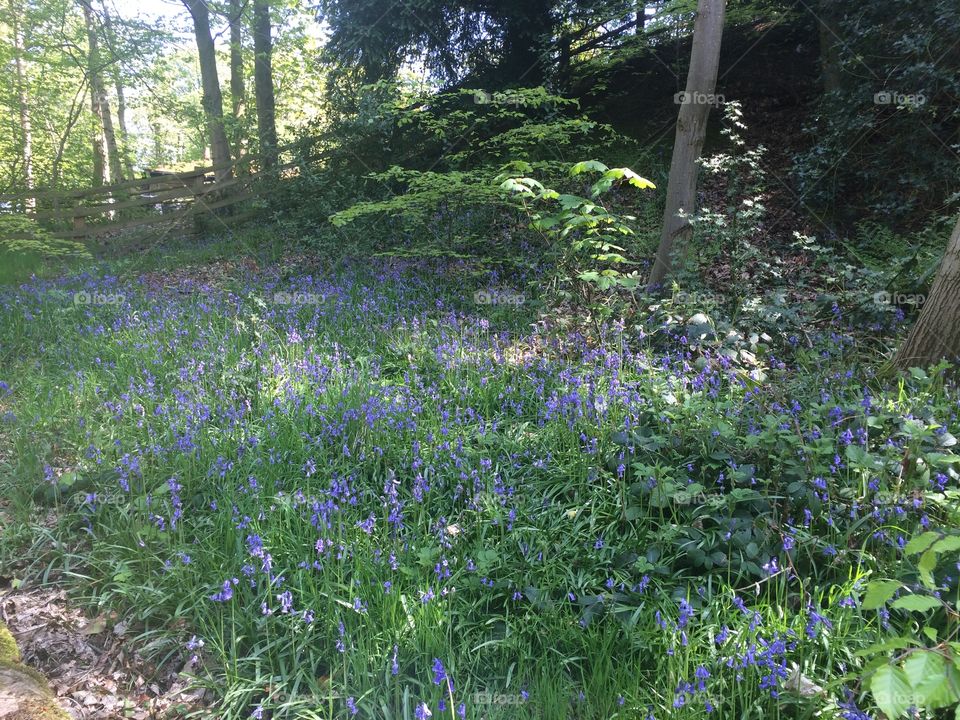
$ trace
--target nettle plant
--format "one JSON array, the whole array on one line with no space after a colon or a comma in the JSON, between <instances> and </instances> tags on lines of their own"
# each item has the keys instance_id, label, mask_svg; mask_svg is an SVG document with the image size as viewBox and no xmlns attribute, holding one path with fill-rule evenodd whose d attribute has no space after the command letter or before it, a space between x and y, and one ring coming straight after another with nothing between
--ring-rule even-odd
<instances>
[{"instance_id":1,"label":"nettle plant","mask_svg":"<svg viewBox=\"0 0 960 720\"><path fill-rule=\"evenodd\" d=\"M598 178L588 185L587 196L561 192L544 186L539 180L516 173L528 173L533 169L529 163L519 161L508 164L499 178L501 190L529 217L531 229L542 234L554 251L556 271L553 289L570 300L577 294L590 307L596 303L598 292L637 289L643 281L634 261L629 258L626 246L636 234L632 224L636 217L613 211L603 204L602 197L617 185L627 185L641 190L654 188L655 184L626 167L610 168L595 159L574 164L568 172L571 177L590 175Z\"/></svg>"}]
</instances>

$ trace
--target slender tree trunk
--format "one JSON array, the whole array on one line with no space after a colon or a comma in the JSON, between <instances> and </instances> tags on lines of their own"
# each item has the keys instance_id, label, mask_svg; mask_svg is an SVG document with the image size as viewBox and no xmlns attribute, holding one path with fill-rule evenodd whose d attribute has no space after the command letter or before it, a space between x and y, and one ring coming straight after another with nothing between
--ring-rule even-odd
<instances>
[{"instance_id":1,"label":"slender tree trunk","mask_svg":"<svg viewBox=\"0 0 960 720\"><path fill-rule=\"evenodd\" d=\"M253 14L254 24L254 47L255 53L254 68L255 90L259 143L264 166L271 167L277 164L277 139L275 119L275 102L272 72L272 47L269 5L268 0L254 0Z\"/></svg>"},{"instance_id":2,"label":"slender tree trunk","mask_svg":"<svg viewBox=\"0 0 960 720\"><path fill-rule=\"evenodd\" d=\"M830 92L840 89L842 85L842 73L840 65L839 42L839 27L836 16L836 9L834 0L820 0L817 20L819 32L820 58L822 86L824 92Z\"/></svg>"},{"instance_id":3,"label":"slender tree trunk","mask_svg":"<svg viewBox=\"0 0 960 720\"><path fill-rule=\"evenodd\" d=\"M192 16L197 46L203 92L202 102L207 123L213 163L215 167L215 176L218 181L231 176L231 153L224 122L222 97L217 70L215 48L210 29L209 10L205 0L182 0Z\"/></svg>"},{"instance_id":4,"label":"slender tree trunk","mask_svg":"<svg viewBox=\"0 0 960 720\"><path fill-rule=\"evenodd\" d=\"M112 180L119 180L122 176L121 164L116 142L116 138L103 78L98 33L94 22L92 7L86 0L82 0L81 4L86 28L88 44L88 69L91 91L91 109L100 127L95 131L94 148L94 185L108 183ZM108 164L109 176L104 169L104 156Z\"/></svg>"},{"instance_id":5,"label":"slender tree trunk","mask_svg":"<svg viewBox=\"0 0 960 720\"><path fill-rule=\"evenodd\" d=\"M16 80L16 89L21 136L22 181L26 191L32 191L35 185L33 169L33 138L28 89L24 55L24 42L21 24L21 12L19 2L15 0L9 0L8 8L13 38L14 60ZM35 198L26 198L24 206L27 211L35 209Z\"/></svg>"},{"instance_id":6,"label":"slender tree trunk","mask_svg":"<svg viewBox=\"0 0 960 720\"><path fill-rule=\"evenodd\" d=\"M117 117L119 132L118 143L121 163L125 173L124 177L132 179L134 175L130 149L130 139L126 121L126 105L122 74L120 70L116 45L116 36L113 29L112 20L105 2L101 1L101 10L103 14L104 26L111 52L113 62L112 67L112 78L117 98Z\"/></svg>"},{"instance_id":7,"label":"slender tree trunk","mask_svg":"<svg viewBox=\"0 0 960 720\"><path fill-rule=\"evenodd\" d=\"M103 140L102 125L100 121L101 106L98 100L96 91L91 86L91 113L94 119L92 138L92 160L93 164L92 183L94 187L102 186L107 183L105 152Z\"/></svg>"},{"instance_id":8,"label":"slender tree trunk","mask_svg":"<svg viewBox=\"0 0 960 720\"><path fill-rule=\"evenodd\" d=\"M725 10L725 0L699 0L694 29L693 45L685 92L677 98L681 100L669 177L661 240L647 285L652 288L662 284L671 271L674 245L682 245L689 239L691 228L688 217L696 212L696 194L698 174L698 164L705 138L709 114L716 86Z\"/></svg>"},{"instance_id":9,"label":"slender tree trunk","mask_svg":"<svg viewBox=\"0 0 960 720\"><path fill-rule=\"evenodd\" d=\"M960 221L958 221L928 296L918 319L905 342L895 357L894 364L897 368L928 367L942 360L946 360L956 364L960 359Z\"/></svg>"},{"instance_id":10,"label":"slender tree trunk","mask_svg":"<svg viewBox=\"0 0 960 720\"><path fill-rule=\"evenodd\" d=\"M71 134L83 111L83 107L86 90L86 84L84 80L79 87L71 103L70 109L67 115L67 123L58 133L57 129L51 125L50 129L56 149L51 166L51 187L58 188L60 184L63 159L65 148Z\"/></svg>"},{"instance_id":11,"label":"slender tree trunk","mask_svg":"<svg viewBox=\"0 0 960 720\"><path fill-rule=\"evenodd\" d=\"M230 0L229 5L230 39L230 81L232 112L232 141L235 154L238 158L243 154L242 149L244 135L243 120L246 99L243 60L242 16L245 3L240 0Z\"/></svg>"}]
</instances>

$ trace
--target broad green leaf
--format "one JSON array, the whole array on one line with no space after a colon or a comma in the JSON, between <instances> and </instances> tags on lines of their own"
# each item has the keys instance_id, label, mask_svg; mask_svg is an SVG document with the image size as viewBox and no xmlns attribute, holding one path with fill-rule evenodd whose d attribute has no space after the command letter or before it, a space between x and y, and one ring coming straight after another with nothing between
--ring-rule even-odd
<instances>
[{"instance_id":1,"label":"broad green leaf","mask_svg":"<svg viewBox=\"0 0 960 720\"><path fill-rule=\"evenodd\" d=\"M915 703L919 706L933 709L946 707L956 702L958 698L955 690L958 671L952 664L946 662L941 654L934 651L919 651L911 654L903 663L903 669L913 689Z\"/></svg>"},{"instance_id":2,"label":"broad green leaf","mask_svg":"<svg viewBox=\"0 0 960 720\"><path fill-rule=\"evenodd\" d=\"M914 702L913 690L903 670L894 666L887 664L879 668L871 677L870 688L877 705L890 720L900 717Z\"/></svg>"},{"instance_id":3,"label":"broad green leaf","mask_svg":"<svg viewBox=\"0 0 960 720\"><path fill-rule=\"evenodd\" d=\"M873 581L868 583L862 605L863 609L870 610L876 610L883 606L896 592L902 585L897 581L888 580L886 581Z\"/></svg>"},{"instance_id":4,"label":"broad green leaf","mask_svg":"<svg viewBox=\"0 0 960 720\"><path fill-rule=\"evenodd\" d=\"M918 565L918 569L920 573L921 579L926 587L933 589L935 585L932 573L936 567L937 561L937 555L935 551L931 550L927 550L921 557Z\"/></svg>"},{"instance_id":5,"label":"broad green leaf","mask_svg":"<svg viewBox=\"0 0 960 720\"><path fill-rule=\"evenodd\" d=\"M960 536L950 536L939 540L933 544L932 549L933 551L938 553L949 552L960 550Z\"/></svg>"},{"instance_id":6,"label":"broad green leaf","mask_svg":"<svg viewBox=\"0 0 960 720\"><path fill-rule=\"evenodd\" d=\"M569 173L574 176L587 172L606 172L609 168L604 164L595 160L591 160L587 161L582 161L573 165Z\"/></svg>"},{"instance_id":7,"label":"broad green leaf","mask_svg":"<svg viewBox=\"0 0 960 720\"><path fill-rule=\"evenodd\" d=\"M908 595L899 598L891 603L891 607L897 609L904 609L917 612L924 612L942 606L942 602L930 596L918 595Z\"/></svg>"},{"instance_id":8,"label":"broad green leaf","mask_svg":"<svg viewBox=\"0 0 960 720\"><path fill-rule=\"evenodd\" d=\"M908 555L918 554L930 548L931 545L939 539L940 535L936 532L928 531L911 539L904 548L904 553Z\"/></svg>"}]
</instances>

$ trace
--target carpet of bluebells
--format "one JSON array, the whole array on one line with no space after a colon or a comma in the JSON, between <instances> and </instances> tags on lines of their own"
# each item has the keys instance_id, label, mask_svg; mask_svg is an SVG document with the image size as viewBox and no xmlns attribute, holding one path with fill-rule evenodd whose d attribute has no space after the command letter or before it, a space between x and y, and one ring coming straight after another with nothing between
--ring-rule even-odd
<instances>
[{"instance_id":1,"label":"carpet of bluebells","mask_svg":"<svg viewBox=\"0 0 960 720\"><path fill-rule=\"evenodd\" d=\"M859 344L840 311L812 336L749 350L695 338L662 313L581 332L544 323L533 304L476 305L467 269L452 263L362 262L327 274L266 268L222 282L155 283L142 276L77 275L0 290L0 437L4 443L2 488L22 517L4 530L5 560L30 542L90 606L113 611L141 630L159 660L182 663L217 696L216 711L223 718L704 718L871 718L871 700L858 678L862 650L910 623L909 612L861 607L865 581L901 564L903 544L921 528L955 524L957 387L921 371L883 388L856 361ZM38 541L25 517L45 505L55 508L60 525ZM942 578L955 596L956 577Z\"/></svg>"}]
</instances>

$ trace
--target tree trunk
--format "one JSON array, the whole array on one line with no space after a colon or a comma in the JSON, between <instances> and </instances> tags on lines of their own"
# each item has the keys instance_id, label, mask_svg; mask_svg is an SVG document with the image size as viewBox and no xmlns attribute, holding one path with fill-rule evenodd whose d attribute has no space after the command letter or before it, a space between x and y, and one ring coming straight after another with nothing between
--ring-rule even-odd
<instances>
[{"instance_id":1,"label":"tree trunk","mask_svg":"<svg viewBox=\"0 0 960 720\"><path fill-rule=\"evenodd\" d=\"M88 41L88 69L91 91L91 108L95 117L95 121L99 121L100 128L95 133L94 147L95 185L100 178L100 184L108 183L112 180L119 181L122 176L121 164L107 96L103 79L98 35L94 21L92 7L88 1L81 1ZM103 170L104 151L109 165L109 177ZM100 159L98 167L98 155Z\"/></svg>"},{"instance_id":2,"label":"tree trunk","mask_svg":"<svg viewBox=\"0 0 960 720\"><path fill-rule=\"evenodd\" d=\"M245 3L240 0L230 0L229 5L230 39L230 81L232 112L232 142L234 150L238 158L242 155L242 147L244 135L243 120L246 99L243 60L242 16Z\"/></svg>"},{"instance_id":3,"label":"tree trunk","mask_svg":"<svg viewBox=\"0 0 960 720\"><path fill-rule=\"evenodd\" d=\"M842 75L839 50L840 39L834 0L820 0L817 20L819 32L820 60L823 91L827 93L840 89L842 85Z\"/></svg>"},{"instance_id":4,"label":"tree trunk","mask_svg":"<svg viewBox=\"0 0 960 720\"><path fill-rule=\"evenodd\" d=\"M636 3L637 7L636 16L637 14L637 24L634 31L635 35L641 35L645 32L646 18L646 2L642 0Z\"/></svg>"},{"instance_id":5,"label":"tree trunk","mask_svg":"<svg viewBox=\"0 0 960 720\"><path fill-rule=\"evenodd\" d=\"M944 359L955 364L960 360L960 221L958 221L928 296L925 301L920 316L894 360L896 368L929 367Z\"/></svg>"},{"instance_id":6,"label":"tree trunk","mask_svg":"<svg viewBox=\"0 0 960 720\"><path fill-rule=\"evenodd\" d=\"M116 45L116 37L113 30L112 20L104 0L100 3L103 15L105 32L109 43L113 62L112 67L112 77L117 99L117 115L119 134L118 140L120 159L125 173L124 177L130 179L134 178L133 164L130 152L130 143L129 134L126 123L126 109L125 94Z\"/></svg>"},{"instance_id":7,"label":"tree trunk","mask_svg":"<svg viewBox=\"0 0 960 720\"><path fill-rule=\"evenodd\" d=\"M671 271L674 244L682 245L689 239L691 228L688 217L696 212L696 194L700 155L704 144L710 108L714 101L725 12L725 0L699 0L694 29L693 43L685 93L678 96L680 107L669 176L661 240L648 281L648 288L652 289L662 284Z\"/></svg>"},{"instance_id":8,"label":"tree trunk","mask_svg":"<svg viewBox=\"0 0 960 720\"><path fill-rule=\"evenodd\" d=\"M22 182L26 191L32 191L35 185L33 169L33 154L32 150L33 138L24 55L24 41L21 26L21 11L17 0L10 0L8 7L14 46L14 60L16 80L16 89L21 135ZM35 209L35 197L25 199L24 208L29 211Z\"/></svg>"},{"instance_id":9,"label":"tree trunk","mask_svg":"<svg viewBox=\"0 0 960 720\"><path fill-rule=\"evenodd\" d=\"M524 0L524 2L507 3L508 13L504 20L503 59L498 70L501 83L505 86L515 85L528 86L543 85L546 80L546 65L544 61L544 48L554 32L553 10L552 3L548 0Z\"/></svg>"},{"instance_id":10,"label":"tree trunk","mask_svg":"<svg viewBox=\"0 0 960 720\"><path fill-rule=\"evenodd\" d=\"M182 0L192 16L197 45L203 93L202 102L207 123L215 175L217 181L231 177L231 154L224 124L222 97L217 70L215 48L210 29L208 5L205 0Z\"/></svg>"},{"instance_id":11,"label":"tree trunk","mask_svg":"<svg viewBox=\"0 0 960 720\"><path fill-rule=\"evenodd\" d=\"M254 64L255 96L257 108L258 135L264 167L271 167L277 164L277 138L275 120L275 102L272 73L272 47L269 4L267 0L254 0L253 12L254 24L254 43L255 57Z\"/></svg>"}]
</instances>

